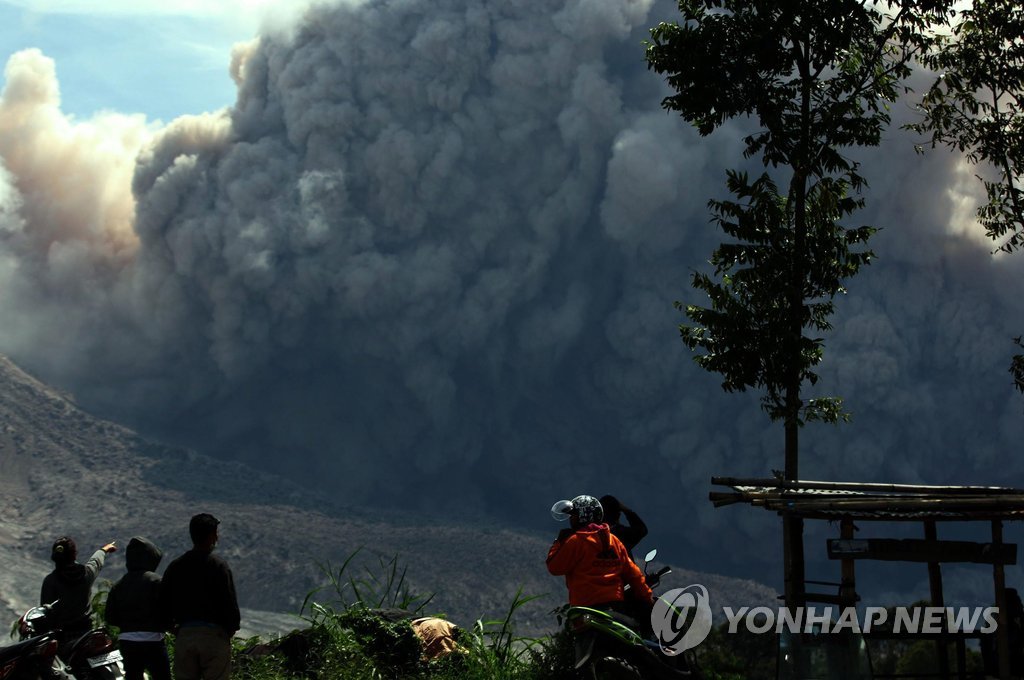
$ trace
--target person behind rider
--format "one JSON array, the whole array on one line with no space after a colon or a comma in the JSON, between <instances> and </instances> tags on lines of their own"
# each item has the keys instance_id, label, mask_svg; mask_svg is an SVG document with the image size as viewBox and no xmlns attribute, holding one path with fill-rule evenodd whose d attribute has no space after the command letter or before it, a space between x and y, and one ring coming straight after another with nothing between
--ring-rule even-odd
<instances>
[{"instance_id":1,"label":"person behind rider","mask_svg":"<svg viewBox=\"0 0 1024 680\"><path fill-rule=\"evenodd\" d=\"M630 586L630 597L648 608L654 605L652 592L645 582L644 575L630 557L623 543L612 534L608 524L603 523L603 510L599 501L591 495L580 495L560 507L569 516L570 527L562 530L550 548L546 562L548 570L554 576L564 575L568 590L570 606L582 606L626 611L626 583Z\"/></svg>"},{"instance_id":2,"label":"person behind rider","mask_svg":"<svg viewBox=\"0 0 1024 680\"><path fill-rule=\"evenodd\" d=\"M599 500L604 512L604 519L609 524L612 534L621 540L626 548L629 555L633 560L633 550L648 533L647 527L639 515L620 501L617 497L610 495L604 495ZM620 523L621 516L624 516L627 524Z\"/></svg>"},{"instance_id":3,"label":"person behind rider","mask_svg":"<svg viewBox=\"0 0 1024 680\"><path fill-rule=\"evenodd\" d=\"M77 546L69 536L62 536L55 541L51 550L51 559L55 566L54 570L43 579L40 595L40 605L53 604L48 618L51 626L62 631L64 640L70 639L73 635L86 632L93 627L91 603L92 586L99 572L103 568L106 555L117 550L113 541L94 552L90 559L84 564L77 562Z\"/></svg>"}]
</instances>

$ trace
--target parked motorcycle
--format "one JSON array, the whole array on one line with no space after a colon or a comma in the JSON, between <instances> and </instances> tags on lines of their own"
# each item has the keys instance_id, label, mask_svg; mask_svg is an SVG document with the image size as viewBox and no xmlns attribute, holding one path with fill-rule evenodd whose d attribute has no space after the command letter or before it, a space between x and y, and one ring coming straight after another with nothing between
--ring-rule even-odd
<instances>
[{"instance_id":1,"label":"parked motorcycle","mask_svg":"<svg viewBox=\"0 0 1024 680\"><path fill-rule=\"evenodd\" d=\"M60 665L57 654L59 644L57 638L51 634L41 634L22 639L19 643L0 648L0 680L47 680L53 676L53 669Z\"/></svg>"},{"instance_id":2,"label":"parked motorcycle","mask_svg":"<svg viewBox=\"0 0 1024 680\"><path fill-rule=\"evenodd\" d=\"M18 621L18 629L21 639L27 641L42 637L53 641L56 660L50 678L60 678L69 675L76 680L122 680L124 676L121 652L116 647L114 640L102 629L94 629L83 633L69 634L53 626L51 612L55 603L30 608ZM6 680L1 675L0 680Z\"/></svg>"},{"instance_id":3,"label":"parked motorcycle","mask_svg":"<svg viewBox=\"0 0 1024 680\"><path fill-rule=\"evenodd\" d=\"M702 676L697 668L695 655L691 652L670 656L663 653L658 642L644 636L650 632L650 626L642 619L650 613L643 611L626 613L581 606L567 606L560 611L559 620L564 619L573 632L573 637L577 671L590 680L701 680ZM672 571L666 566L652 574L647 570L658 551L652 549L645 557L644 572L646 582L652 589L660 583L661 577Z\"/></svg>"}]
</instances>

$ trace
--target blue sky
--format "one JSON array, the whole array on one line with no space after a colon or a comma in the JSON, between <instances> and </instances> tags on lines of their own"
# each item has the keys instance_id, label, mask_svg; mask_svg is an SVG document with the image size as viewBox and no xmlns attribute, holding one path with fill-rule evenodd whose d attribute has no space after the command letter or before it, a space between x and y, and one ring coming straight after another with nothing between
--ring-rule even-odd
<instances>
[{"instance_id":1,"label":"blue sky","mask_svg":"<svg viewBox=\"0 0 1024 680\"><path fill-rule=\"evenodd\" d=\"M282 14L285 3L275 0L220 0L216 3L200 3L187 0L127 2L118 0L0 0L0 54L4 62L15 52L33 46L55 60L62 94L63 110L81 121L99 110L114 110L125 113L144 113L148 119L167 122L180 115L218 109L234 102L235 86L228 74L232 44L253 38L265 17Z\"/></svg>"}]
</instances>

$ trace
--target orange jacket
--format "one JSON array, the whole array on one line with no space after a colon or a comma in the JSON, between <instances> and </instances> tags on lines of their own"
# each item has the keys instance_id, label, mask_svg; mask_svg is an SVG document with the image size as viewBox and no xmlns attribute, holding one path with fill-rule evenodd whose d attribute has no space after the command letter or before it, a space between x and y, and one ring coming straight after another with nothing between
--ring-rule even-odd
<instances>
[{"instance_id":1,"label":"orange jacket","mask_svg":"<svg viewBox=\"0 0 1024 680\"><path fill-rule=\"evenodd\" d=\"M643 574L629 557L626 549L620 540L611 534L608 524L589 524L563 540L556 540L550 549L546 561L549 572L553 575L564 575L569 593L569 604L575 606L586 606L624 600L624 584L629 582L634 596L650 604L653 599L652 592L645 582Z\"/></svg>"}]
</instances>

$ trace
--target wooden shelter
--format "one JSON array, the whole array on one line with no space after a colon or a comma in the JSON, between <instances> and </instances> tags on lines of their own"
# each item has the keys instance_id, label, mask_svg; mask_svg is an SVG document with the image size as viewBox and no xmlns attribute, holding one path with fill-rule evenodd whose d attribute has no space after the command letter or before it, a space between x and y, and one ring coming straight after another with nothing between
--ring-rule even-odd
<instances>
[{"instance_id":1,"label":"wooden shelter","mask_svg":"<svg viewBox=\"0 0 1024 680\"><path fill-rule=\"evenodd\" d=\"M864 559L926 563L928 568L931 605L944 607L941 563L974 563L992 565L994 600L998 609L997 643L999 678L1011 678L1005 575L1004 566L1016 564L1016 545L1003 542L1004 521L1024 520L1024 489L978 486L940 486L896 484L714 477L712 485L730 487L731 491L712 491L708 496L716 507L739 503L760 507L785 517L838 522L840 535L827 543L828 558L840 561L840 579L836 593L807 592L807 584L818 585L822 582L806 581L800 584L798 603L817 602L851 606L857 602L855 563ZM923 526L922 539L854 538L855 522L920 522ZM979 542L939 540L937 526L941 522L985 522L991 526L991 541ZM958 677L965 677L965 635L947 630L935 638L942 677L951 678L947 660L948 644L957 645Z\"/></svg>"}]
</instances>

